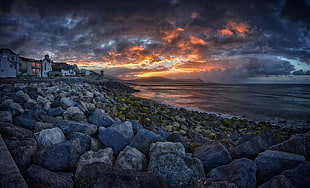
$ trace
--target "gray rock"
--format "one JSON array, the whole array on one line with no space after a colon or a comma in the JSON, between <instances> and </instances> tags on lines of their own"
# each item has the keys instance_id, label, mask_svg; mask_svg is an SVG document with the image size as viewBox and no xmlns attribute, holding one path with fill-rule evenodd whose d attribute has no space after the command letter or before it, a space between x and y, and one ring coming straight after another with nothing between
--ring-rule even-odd
<instances>
[{"instance_id":1,"label":"gray rock","mask_svg":"<svg viewBox=\"0 0 310 188\"><path fill-rule=\"evenodd\" d=\"M43 149L35 154L33 157L33 163L41 166L50 170L60 170L73 167L76 166L77 163L79 159L82 154L81 151L80 140L78 139L72 139L74 140L70 140L57 144L51 146Z\"/></svg>"},{"instance_id":2,"label":"gray rock","mask_svg":"<svg viewBox=\"0 0 310 188\"><path fill-rule=\"evenodd\" d=\"M134 136L132 125L133 124L129 121L127 121L125 122L120 124L116 123L114 123L111 127L111 128L127 137L131 140Z\"/></svg>"},{"instance_id":3,"label":"gray rock","mask_svg":"<svg viewBox=\"0 0 310 188\"><path fill-rule=\"evenodd\" d=\"M205 178L205 173L204 169L203 164L198 158L190 157L183 157L183 159L188 167L193 171L193 176L192 176L190 181L189 184L190 185L192 186L197 184L198 181Z\"/></svg>"},{"instance_id":4,"label":"gray rock","mask_svg":"<svg viewBox=\"0 0 310 188\"><path fill-rule=\"evenodd\" d=\"M72 188L74 187L73 174L69 173L59 172L53 172L36 165L32 165L26 170L25 175L25 179L28 185L32 185L30 186L34 188L51 187L55 187Z\"/></svg>"},{"instance_id":5,"label":"gray rock","mask_svg":"<svg viewBox=\"0 0 310 188\"><path fill-rule=\"evenodd\" d=\"M58 119L57 118L46 115L40 114L39 117L42 122L47 123L52 123L53 124L57 122L58 121L60 120Z\"/></svg>"},{"instance_id":6,"label":"gray rock","mask_svg":"<svg viewBox=\"0 0 310 188\"><path fill-rule=\"evenodd\" d=\"M29 130L33 131L36 123L37 121L33 118L32 117L29 113L25 112L27 113L24 113L19 116L15 117L13 121L15 125L25 128Z\"/></svg>"},{"instance_id":7,"label":"gray rock","mask_svg":"<svg viewBox=\"0 0 310 188\"><path fill-rule=\"evenodd\" d=\"M93 124L91 124L84 122L79 122L64 120L58 120L54 125L55 127L59 127L63 132L66 136L74 132L80 132L89 135L93 135L97 130L97 126Z\"/></svg>"},{"instance_id":8,"label":"gray rock","mask_svg":"<svg viewBox=\"0 0 310 188\"><path fill-rule=\"evenodd\" d=\"M294 187L291 183L286 177L282 175L279 175L272 178L272 179L265 183L259 186L258 188L294 188Z\"/></svg>"},{"instance_id":9,"label":"gray rock","mask_svg":"<svg viewBox=\"0 0 310 188\"><path fill-rule=\"evenodd\" d=\"M189 147L186 140L185 139L182 135L183 134L177 133L173 133L169 135L166 139L167 141L174 142L178 142L182 143L183 147L184 145L185 151L187 151L189 150Z\"/></svg>"},{"instance_id":10,"label":"gray rock","mask_svg":"<svg viewBox=\"0 0 310 188\"><path fill-rule=\"evenodd\" d=\"M147 170L147 160L145 155L135 148L129 147L131 146L126 146L119 154L116 161L115 166L124 169L128 169L140 171L144 171Z\"/></svg>"},{"instance_id":11,"label":"gray rock","mask_svg":"<svg viewBox=\"0 0 310 188\"><path fill-rule=\"evenodd\" d=\"M257 180L259 184L263 183L269 180L273 177L280 174L284 170L286 170L294 168L301 162L305 160L305 157L301 155L290 153L280 151L272 150L266 150L258 155L258 156L255 160L257 167Z\"/></svg>"},{"instance_id":12,"label":"gray rock","mask_svg":"<svg viewBox=\"0 0 310 188\"><path fill-rule=\"evenodd\" d=\"M130 120L130 121L132 124L134 135L136 135L139 129L142 129L144 127L136 120Z\"/></svg>"},{"instance_id":13,"label":"gray rock","mask_svg":"<svg viewBox=\"0 0 310 188\"><path fill-rule=\"evenodd\" d=\"M14 102L15 103L10 103L10 105L9 105L11 109L15 110L20 113L24 113L24 111L23 107L19 104Z\"/></svg>"},{"instance_id":14,"label":"gray rock","mask_svg":"<svg viewBox=\"0 0 310 188\"><path fill-rule=\"evenodd\" d=\"M58 107L56 108L52 108L48 111L48 115L54 117L61 116L65 111L66 110L62 109L62 107Z\"/></svg>"},{"instance_id":15,"label":"gray rock","mask_svg":"<svg viewBox=\"0 0 310 188\"><path fill-rule=\"evenodd\" d=\"M0 120L1 122L12 123L12 113L9 111L0 111Z\"/></svg>"},{"instance_id":16,"label":"gray rock","mask_svg":"<svg viewBox=\"0 0 310 188\"><path fill-rule=\"evenodd\" d=\"M265 129L265 130L261 132L258 136L256 136L248 141L245 142L239 145L233 150L232 155L233 158L239 158L244 157L251 158L251 159L256 157L258 154L259 153L265 150L270 146L274 144L274 140L273 133L270 129Z\"/></svg>"},{"instance_id":17,"label":"gray rock","mask_svg":"<svg viewBox=\"0 0 310 188\"><path fill-rule=\"evenodd\" d=\"M129 144L129 141L127 137L111 128L109 128L99 127L99 134L98 136L100 140L106 147L110 147L112 148L115 155L118 155L121 150L127 145Z\"/></svg>"},{"instance_id":18,"label":"gray rock","mask_svg":"<svg viewBox=\"0 0 310 188\"><path fill-rule=\"evenodd\" d=\"M78 132L73 132L75 133L71 133L68 137L68 139L70 139L79 138L81 147L81 153L83 154L91 149L91 137L88 135Z\"/></svg>"},{"instance_id":19,"label":"gray rock","mask_svg":"<svg viewBox=\"0 0 310 188\"><path fill-rule=\"evenodd\" d=\"M305 138L303 134L299 134L295 135L292 135L289 140L287 140L279 144L275 145L272 146L267 149L271 150L276 150L281 151L298 154L306 156L307 153L306 148L305 142Z\"/></svg>"},{"instance_id":20,"label":"gray rock","mask_svg":"<svg viewBox=\"0 0 310 188\"><path fill-rule=\"evenodd\" d=\"M5 139L6 144L16 164L21 171L24 171L31 163L31 157L33 154L37 149L37 144L34 138L18 138L10 137L12 138Z\"/></svg>"},{"instance_id":21,"label":"gray rock","mask_svg":"<svg viewBox=\"0 0 310 188\"><path fill-rule=\"evenodd\" d=\"M166 153L172 153L176 155L185 156L185 149L183 145L179 142L175 143L169 142L155 142L157 143L153 143L150 145L149 156L156 155L160 155Z\"/></svg>"},{"instance_id":22,"label":"gray rock","mask_svg":"<svg viewBox=\"0 0 310 188\"><path fill-rule=\"evenodd\" d=\"M49 129L45 129L41 131L38 133L36 133L35 137L36 139L38 144L38 148L41 149L45 147L48 147L52 145L60 143L66 140L66 138L61 130L57 127Z\"/></svg>"},{"instance_id":23,"label":"gray rock","mask_svg":"<svg viewBox=\"0 0 310 188\"><path fill-rule=\"evenodd\" d=\"M33 133L27 129L17 126L13 125L8 123L0 122L0 132L1 136L5 139L6 138L14 137L21 138L25 138L32 137Z\"/></svg>"},{"instance_id":24,"label":"gray rock","mask_svg":"<svg viewBox=\"0 0 310 188\"><path fill-rule=\"evenodd\" d=\"M113 151L112 148L105 148L107 149L102 149L96 152L94 151L89 151L85 153L81 156L79 160L78 165L76 172L77 175L85 165L89 165L89 164L98 162L99 163L104 163L112 166L115 160L113 155Z\"/></svg>"},{"instance_id":25,"label":"gray rock","mask_svg":"<svg viewBox=\"0 0 310 188\"><path fill-rule=\"evenodd\" d=\"M91 137L91 150L96 151L97 151L104 148L104 146L99 139Z\"/></svg>"},{"instance_id":26,"label":"gray rock","mask_svg":"<svg viewBox=\"0 0 310 188\"><path fill-rule=\"evenodd\" d=\"M256 164L252 161L246 158L243 158L234 160L229 164L220 166L211 170L207 176L207 178L211 178L215 181L225 181L233 183L238 187L247 188L255 188L256 186Z\"/></svg>"},{"instance_id":27,"label":"gray rock","mask_svg":"<svg viewBox=\"0 0 310 188\"><path fill-rule=\"evenodd\" d=\"M233 160L232 159L229 153L224 146L220 143L214 143L210 144L206 143L206 144L196 148L193 153L193 156L196 157L202 161L205 171L208 172L212 169L218 166L227 164L231 162Z\"/></svg>"},{"instance_id":28,"label":"gray rock","mask_svg":"<svg viewBox=\"0 0 310 188\"><path fill-rule=\"evenodd\" d=\"M188 167L183 158L177 155L168 153L167 154L159 155L152 155L150 159L149 167L148 168L148 172L158 175L162 180L166 182L172 187L183 187L187 186L190 182L192 177L194 174L193 170Z\"/></svg>"},{"instance_id":29,"label":"gray rock","mask_svg":"<svg viewBox=\"0 0 310 188\"><path fill-rule=\"evenodd\" d=\"M151 131L144 129L140 129L137 134L130 143L129 147L134 147L136 148L140 151L147 156L148 156L150 147L150 144L156 142L161 142L166 140L159 135Z\"/></svg>"},{"instance_id":30,"label":"gray rock","mask_svg":"<svg viewBox=\"0 0 310 188\"><path fill-rule=\"evenodd\" d=\"M167 188L168 186L156 176L152 174L139 172L130 170L119 169L103 163L92 163L83 167L79 173L76 173L75 183L75 187L79 188L90 187L95 187L99 186L105 188L115 187L130 188Z\"/></svg>"},{"instance_id":31,"label":"gray rock","mask_svg":"<svg viewBox=\"0 0 310 188\"><path fill-rule=\"evenodd\" d=\"M49 129L54 128L56 127L52 125L54 124L49 123L37 122L35 126L34 131L36 133L41 131L45 129Z\"/></svg>"},{"instance_id":32,"label":"gray rock","mask_svg":"<svg viewBox=\"0 0 310 188\"><path fill-rule=\"evenodd\" d=\"M83 112L79 109L81 108L75 107L69 107L63 115L64 115L64 119L68 120L81 121L87 121L87 119Z\"/></svg>"},{"instance_id":33,"label":"gray rock","mask_svg":"<svg viewBox=\"0 0 310 188\"><path fill-rule=\"evenodd\" d=\"M43 109L41 105L37 105L35 106L29 110L30 115L36 120L38 121L42 120L40 118L40 115L47 115L47 112Z\"/></svg>"},{"instance_id":34,"label":"gray rock","mask_svg":"<svg viewBox=\"0 0 310 188\"><path fill-rule=\"evenodd\" d=\"M96 124L94 125L108 127L112 125L114 122L114 121L109 115L105 114L95 111L89 118L89 123Z\"/></svg>"},{"instance_id":35,"label":"gray rock","mask_svg":"<svg viewBox=\"0 0 310 188\"><path fill-rule=\"evenodd\" d=\"M282 174L283 175L288 179L289 179L293 186L294 186L297 188L310 187L310 161L303 161L305 162L301 162L295 169L287 170L283 171Z\"/></svg>"},{"instance_id":36,"label":"gray rock","mask_svg":"<svg viewBox=\"0 0 310 188\"><path fill-rule=\"evenodd\" d=\"M64 106L68 108L69 107L71 107L75 105L75 103L72 98L68 97L62 97L60 101L63 105L64 103Z\"/></svg>"}]
</instances>

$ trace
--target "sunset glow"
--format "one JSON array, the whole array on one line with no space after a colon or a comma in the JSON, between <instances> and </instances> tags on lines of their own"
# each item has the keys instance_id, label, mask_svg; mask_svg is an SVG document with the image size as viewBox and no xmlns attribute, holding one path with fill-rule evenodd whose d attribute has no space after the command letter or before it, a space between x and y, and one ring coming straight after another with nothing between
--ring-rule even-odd
<instances>
[{"instance_id":1,"label":"sunset glow","mask_svg":"<svg viewBox=\"0 0 310 188\"><path fill-rule=\"evenodd\" d=\"M302 76L307 77L310 72L310 38L308 10L310 3L300 0L300 6L294 8L287 0L282 1L278 0L267 2L256 1L246 2L242 4L230 1L157 1L111 1L90 1L69 5L69 4L43 0L46 6L41 2L35 0L25 6L21 3L8 1L10 9L0 12L2 25L1 46L9 48L26 57L33 57L40 60L47 53L55 61L77 64L81 68L89 69L99 72L103 70L109 75L123 79L133 79L139 77L164 76L169 78L180 77L199 78L216 82L240 82L266 76L266 77L283 76L291 79Z\"/></svg>"}]
</instances>

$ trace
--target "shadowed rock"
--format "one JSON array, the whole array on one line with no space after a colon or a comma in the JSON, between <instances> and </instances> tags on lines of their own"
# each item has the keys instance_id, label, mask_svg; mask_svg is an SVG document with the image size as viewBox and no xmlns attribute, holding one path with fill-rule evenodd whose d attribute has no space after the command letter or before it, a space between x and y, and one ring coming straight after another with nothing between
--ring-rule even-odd
<instances>
[{"instance_id":1,"label":"shadowed rock","mask_svg":"<svg viewBox=\"0 0 310 188\"><path fill-rule=\"evenodd\" d=\"M76 174L75 183L75 187L79 188L90 187L94 187L99 186L103 188L119 187L126 188L166 188L168 187L166 183L162 181L159 177L152 174L146 173L140 173L136 171L130 170L126 170L117 168L107 165L103 163L91 163L93 164L86 165L82 168L80 172Z\"/></svg>"}]
</instances>

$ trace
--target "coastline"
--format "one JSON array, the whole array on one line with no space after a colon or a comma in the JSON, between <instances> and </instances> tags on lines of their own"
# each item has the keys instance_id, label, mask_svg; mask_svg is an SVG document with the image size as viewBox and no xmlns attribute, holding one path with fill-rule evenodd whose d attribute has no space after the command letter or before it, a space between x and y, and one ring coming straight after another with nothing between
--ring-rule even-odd
<instances>
[{"instance_id":1,"label":"coastline","mask_svg":"<svg viewBox=\"0 0 310 188\"><path fill-rule=\"evenodd\" d=\"M229 118L198 111L193 111L183 108L177 108L152 100L136 97L132 94L135 90L117 80L108 79L102 80L94 80L82 78L59 78L55 79L41 79L11 83L4 83L0 85L1 97L0 113L2 120L0 128L1 134L28 185L43 185L42 182L51 186L62 187L86 187L95 183L109 187L117 184L135 187L146 182L162 187L194 187L205 188L204 184L215 180L209 179L213 169L231 164L232 172L240 169L234 167L235 163L248 164L252 165L255 169L248 172L255 177L256 172L255 158L259 160L259 155L273 145L285 143L288 139L298 137L298 145L300 140L310 137L308 130L300 129L292 129L276 127L267 122L256 122L234 117ZM251 181L254 186L257 180L249 177L243 177L245 181ZM258 177L259 185L267 181ZM309 158L308 153L298 159L304 158ZM234 173L239 179L242 174ZM23 149L22 145L27 145L27 149ZM117 175L122 174L122 179ZM47 174L45 178L41 176Z\"/></svg>"}]
</instances>

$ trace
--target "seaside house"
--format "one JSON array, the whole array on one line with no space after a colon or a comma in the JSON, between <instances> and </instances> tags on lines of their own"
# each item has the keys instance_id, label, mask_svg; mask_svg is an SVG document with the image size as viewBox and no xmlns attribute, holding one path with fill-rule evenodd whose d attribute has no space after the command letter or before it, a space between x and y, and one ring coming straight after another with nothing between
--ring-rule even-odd
<instances>
[{"instance_id":1,"label":"seaside house","mask_svg":"<svg viewBox=\"0 0 310 188\"><path fill-rule=\"evenodd\" d=\"M19 55L10 50L10 49L3 48L1 49L0 50L0 77L4 78L7 77L16 77L19 73L20 75L20 64L21 66Z\"/></svg>"},{"instance_id":2,"label":"seaside house","mask_svg":"<svg viewBox=\"0 0 310 188\"><path fill-rule=\"evenodd\" d=\"M68 76L74 76L78 75L78 69L77 65L71 65L66 63L60 62L54 62L52 66L52 70L53 71L49 72L49 76L51 77Z\"/></svg>"},{"instance_id":3,"label":"seaside house","mask_svg":"<svg viewBox=\"0 0 310 188\"><path fill-rule=\"evenodd\" d=\"M54 71L52 70L52 66L53 62L52 61L49 57L49 55L45 55L45 57L42 61L41 63L42 67L42 77L49 77L49 72L50 72Z\"/></svg>"},{"instance_id":4,"label":"seaside house","mask_svg":"<svg viewBox=\"0 0 310 188\"><path fill-rule=\"evenodd\" d=\"M41 77L42 72L42 68L41 63L39 60L31 59L23 57L20 57L21 61L21 65L20 70L22 76L28 76Z\"/></svg>"}]
</instances>

